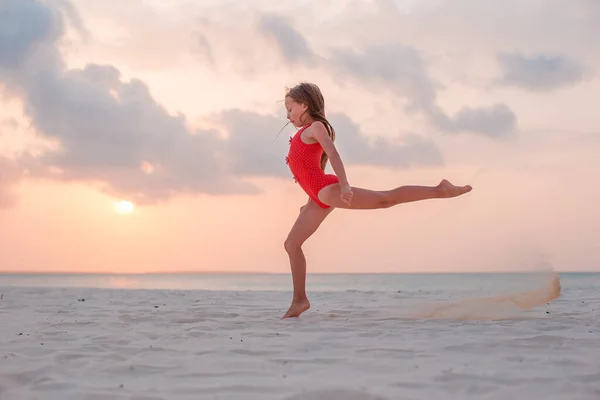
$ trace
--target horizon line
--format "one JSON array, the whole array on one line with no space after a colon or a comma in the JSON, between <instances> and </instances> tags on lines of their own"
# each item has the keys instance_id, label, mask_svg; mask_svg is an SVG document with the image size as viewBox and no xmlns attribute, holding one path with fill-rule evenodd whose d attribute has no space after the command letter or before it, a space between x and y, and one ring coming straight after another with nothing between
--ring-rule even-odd
<instances>
[{"instance_id":1,"label":"horizon line","mask_svg":"<svg viewBox=\"0 0 600 400\"><path fill-rule=\"evenodd\" d=\"M203 271L156 271L134 272L118 272L96 271L39 271L32 270L28 271L0 271L0 275L185 275L183 274L193 275L289 275L289 272L249 271L236 271L232 270L222 271L211 271L207 270ZM475 270L453 271L402 271L358 272L307 272L308 275L361 275L422 274L509 274L521 273L525 274L532 273L547 273L551 272L560 273L600 273L600 270L576 270L570 271L553 269L551 270L491 270L487 271Z\"/></svg>"}]
</instances>

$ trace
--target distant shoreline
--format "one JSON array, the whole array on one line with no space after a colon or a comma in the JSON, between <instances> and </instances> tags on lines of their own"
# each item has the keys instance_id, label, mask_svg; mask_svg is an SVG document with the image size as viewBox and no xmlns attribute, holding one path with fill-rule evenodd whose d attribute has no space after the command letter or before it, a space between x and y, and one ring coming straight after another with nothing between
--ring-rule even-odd
<instances>
[{"instance_id":1,"label":"distant shoreline","mask_svg":"<svg viewBox=\"0 0 600 400\"><path fill-rule=\"evenodd\" d=\"M289 275L289 272L248 271L169 271L147 272L80 272L58 271L0 271L0 275L71 275L88 276L109 275L136 276L149 275ZM309 272L308 275L447 275L470 274L524 274L545 273L552 272L549 270L507 270L505 271L424 271L418 272L412 271L408 272ZM554 272L561 274L591 274L600 273L600 270L596 271L565 271L555 270Z\"/></svg>"}]
</instances>

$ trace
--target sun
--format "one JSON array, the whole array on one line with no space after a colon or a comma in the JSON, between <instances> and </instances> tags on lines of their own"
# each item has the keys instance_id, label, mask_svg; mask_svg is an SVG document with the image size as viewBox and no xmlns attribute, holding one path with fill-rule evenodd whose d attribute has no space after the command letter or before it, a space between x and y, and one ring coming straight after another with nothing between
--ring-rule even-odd
<instances>
[{"instance_id":1,"label":"sun","mask_svg":"<svg viewBox=\"0 0 600 400\"><path fill-rule=\"evenodd\" d=\"M116 212L120 214L129 214L133 212L134 208L133 204L131 202L124 200L120 200L116 205Z\"/></svg>"}]
</instances>

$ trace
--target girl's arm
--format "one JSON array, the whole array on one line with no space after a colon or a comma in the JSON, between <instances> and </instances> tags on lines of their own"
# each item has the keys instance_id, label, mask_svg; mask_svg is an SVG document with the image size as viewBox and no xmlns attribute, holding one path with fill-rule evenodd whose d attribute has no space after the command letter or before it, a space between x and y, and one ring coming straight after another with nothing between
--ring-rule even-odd
<instances>
[{"instance_id":1,"label":"girl's arm","mask_svg":"<svg viewBox=\"0 0 600 400\"><path fill-rule=\"evenodd\" d=\"M319 142L322 147L329 158L330 163L342 186L349 186L344 166L341 157L329 135L323 123L319 121L315 121L311 126L311 129L307 132L307 136Z\"/></svg>"}]
</instances>

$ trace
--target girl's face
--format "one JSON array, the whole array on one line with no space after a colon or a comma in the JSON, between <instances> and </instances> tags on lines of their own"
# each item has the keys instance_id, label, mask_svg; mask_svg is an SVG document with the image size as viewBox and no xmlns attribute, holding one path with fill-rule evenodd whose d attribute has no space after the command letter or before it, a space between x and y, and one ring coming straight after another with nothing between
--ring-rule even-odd
<instances>
[{"instance_id":1,"label":"girl's face","mask_svg":"<svg viewBox=\"0 0 600 400\"><path fill-rule=\"evenodd\" d=\"M287 113L287 119L296 127L301 127L304 125L304 121L306 117L305 113L308 109L306 105L298 103L291 98L286 96L285 101L285 105Z\"/></svg>"}]
</instances>

